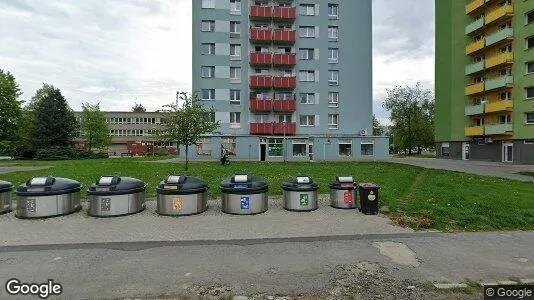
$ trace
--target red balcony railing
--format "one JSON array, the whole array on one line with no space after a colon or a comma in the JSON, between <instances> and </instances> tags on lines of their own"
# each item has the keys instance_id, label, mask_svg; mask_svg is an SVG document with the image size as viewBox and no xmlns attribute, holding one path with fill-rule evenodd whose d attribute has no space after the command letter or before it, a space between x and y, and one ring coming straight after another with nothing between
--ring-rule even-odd
<instances>
[{"instance_id":1,"label":"red balcony railing","mask_svg":"<svg viewBox=\"0 0 534 300\"><path fill-rule=\"evenodd\" d=\"M254 88L268 88L268 89L272 88L273 84L273 80L271 76L256 75L252 75L251 77L250 75L250 86Z\"/></svg>"},{"instance_id":2,"label":"red balcony railing","mask_svg":"<svg viewBox=\"0 0 534 300\"><path fill-rule=\"evenodd\" d=\"M296 100L277 100L273 102L273 108L275 112L295 112L296 110Z\"/></svg>"},{"instance_id":3,"label":"red balcony railing","mask_svg":"<svg viewBox=\"0 0 534 300\"><path fill-rule=\"evenodd\" d=\"M288 54L275 54L274 57L274 65L281 66L291 66L296 65L296 54L290 53L286 53Z\"/></svg>"},{"instance_id":4,"label":"red balcony railing","mask_svg":"<svg viewBox=\"0 0 534 300\"><path fill-rule=\"evenodd\" d=\"M295 135L296 133L296 123L274 123L274 129L273 133L276 135Z\"/></svg>"},{"instance_id":5,"label":"red balcony railing","mask_svg":"<svg viewBox=\"0 0 534 300\"><path fill-rule=\"evenodd\" d=\"M273 110L273 101L271 100L264 100L250 99L249 108L251 112L269 112Z\"/></svg>"},{"instance_id":6,"label":"red balcony railing","mask_svg":"<svg viewBox=\"0 0 534 300\"><path fill-rule=\"evenodd\" d=\"M274 10L274 18L277 19L293 20L296 19L296 8L294 7L275 7Z\"/></svg>"},{"instance_id":7,"label":"red balcony railing","mask_svg":"<svg viewBox=\"0 0 534 300\"><path fill-rule=\"evenodd\" d=\"M296 87L296 77L274 77L274 88L281 89L295 89Z\"/></svg>"},{"instance_id":8,"label":"red balcony railing","mask_svg":"<svg viewBox=\"0 0 534 300\"><path fill-rule=\"evenodd\" d=\"M273 38L273 33L271 29L267 29L251 28L250 31L250 39L251 41L260 42L271 42Z\"/></svg>"},{"instance_id":9,"label":"red balcony railing","mask_svg":"<svg viewBox=\"0 0 534 300\"><path fill-rule=\"evenodd\" d=\"M252 134L271 135L273 134L274 123L250 123L250 133Z\"/></svg>"},{"instance_id":10,"label":"red balcony railing","mask_svg":"<svg viewBox=\"0 0 534 300\"><path fill-rule=\"evenodd\" d=\"M294 30L285 30L281 29L279 30L275 30L273 39L275 42L284 43L295 43L296 39L296 31Z\"/></svg>"},{"instance_id":11,"label":"red balcony railing","mask_svg":"<svg viewBox=\"0 0 534 300\"><path fill-rule=\"evenodd\" d=\"M251 52L249 58L250 64L253 65L271 65L273 61L273 56L271 53Z\"/></svg>"},{"instance_id":12,"label":"red balcony railing","mask_svg":"<svg viewBox=\"0 0 534 300\"><path fill-rule=\"evenodd\" d=\"M258 6L252 6L251 5L249 14L250 18L255 19L269 19L273 17L273 8L269 6L270 7Z\"/></svg>"}]
</instances>

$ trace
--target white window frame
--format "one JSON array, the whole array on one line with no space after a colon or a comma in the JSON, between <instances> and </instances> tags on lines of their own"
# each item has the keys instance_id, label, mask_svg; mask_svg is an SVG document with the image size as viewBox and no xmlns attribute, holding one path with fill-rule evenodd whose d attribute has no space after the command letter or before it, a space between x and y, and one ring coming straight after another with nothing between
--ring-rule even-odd
<instances>
[{"instance_id":1,"label":"white window frame","mask_svg":"<svg viewBox=\"0 0 534 300\"><path fill-rule=\"evenodd\" d=\"M295 157L306 157L308 154L308 145L307 140L303 139L295 139L293 140L292 141L292 156ZM304 147L304 154L298 155L295 154L295 145L299 145L299 147L305 146Z\"/></svg>"},{"instance_id":2,"label":"white window frame","mask_svg":"<svg viewBox=\"0 0 534 300\"><path fill-rule=\"evenodd\" d=\"M314 38L316 37L315 26L300 26L299 29L299 37L302 38ZM303 29L304 30L306 30L304 35Z\"/></svg>"},{"instance_id":3,"label":"white window frame","mask_svg":"<svg viewBox=\"0 0 534 300\"><path fill-rule=\"evenodd\" d=\"M241 12L241 0L230 0L230 13L233 14L240 14Z\"/></svg>"},{"instance_id":4,"label":"white window frame","mask_svg":"<svg viewBox=\"0 0 534 300\"><path fill-rule=\"evenodd\" d=\"M213 20L202 20L201 23L201 31L204 32L214 32L215 30L215 21ZM208 30L205 30L204 24L208 24L209 27Z\"/></svg>"},{"instance_id":5,"label":"white window frame","mask_svg":"<svg viewBox=\"0 0 534 300\"><path fill-rule=\"evenodd\" d=\"M299 60L314 60L315 50L314 48L300 48L299 51Z\"/></svg>"},{"instance_id":6,"label":"white window frame","mask_svg":"<svg viewBox=\"0 0 534 300\"><path fill-rule=\"evenodd\" d=\"M315 104L316 100L316 95L313 93L300 93L299 96L300 103L303 104L309 105L310 104ZM301 101L304 99L305 96L305 102Z\"/></svg>"},{"instance_id":7,"label":"white window frame","mask_svg":"<svg viewBox=\"0 0 534 300\"><path fill-rule=\"evenodd\" d=\"M534 112L526 112L525 115L525 124L530 125L534 125ZM529 119L528 117L530 113L532 116L532 118L530 122L529 123Z\"/></svg>"},{"instance_id":8,"label":"white window frame","mask_svg":"<svg viewBox=\"0 0 534 300\"><path fill-rule=\"evenodd\" d=\"M201 66L201 77L204 78L214 78L215 76L215 66ZM205 70L210 70L206 72L209 74L205 74Z\"/></svg>"},{"instance_id":9,"label":"white window frame","mask_svg":"<svg viewBox=\"0 0 534 300\"><path fill-rule=\"evenodd\" d=\"M363 157L373 157L375 154L375 143L373 142L361 142L360 147L360 155ZM365 145L372 145L372 154L364 154L363 150L363 146Z\"/></svg>"},{"instance_id":10,"label":"white window frame","mask_svg":"<svg viewBox=\"0 0 534 300\"><path fill-rule=\"evenodd\" d=\"M241 74L242 72L241 67L230 67L230 79L232 82L241 81Z\"/></svg>"},{"instance_id":11,"label":"white window frame","mask_svg":"<svg viewBox=\"0 0 534 300\"><path fill-rule=\"evenodd\" d=\"M315 16L315 12L316 8L314 4L304 3L306 4L300 4L299 7L299 15L304 16Z\"/></svg>"},{"instance_id":12,"label":"white window frame","mask_svg":"<svg viewBox=\"0 0 534 300\"><path fill-rule=\"evenodd\" d=\"M339 70L329 70L328 81L329 85L335 85L335 86L339 85Z\"/></svg>"},{"instance_id":13,"label":"white window frame","mask_svg":"<svg viewBox=\"0 0 534 300\"><path fill-rule=\"evenodd\" d=\"M530 61L525 63L526 70L525 71L526 75L534 74L534 61ZM530 73L529 70L529 63L532 67L532 71Z\"/></svg>"},{"instance_id":14,"label":"white window frame","mask_svg":"<svg viewBox=\"0 0 534 300\"><path fill-rule=\"evenodd\" d=\"M534 49L534 35L531 36L526 38L525 39L525 46L526 50ZM529 47L529 41L532 40L532 47Z\"/></svg>"},{"instance_id":15,"label":"white window frame","mask_svg":"<svg viewBox=\"0 0 534 300\"><path fill-rule=\"evenodd\" d=\"M340 139L338 142L338 156L343 157L352 157L353 155L353 144L352 140L348 140ZM350 153L349 155L341 154L341 145L350 145Z\"/></svg>"},{"instance_id":16,"label":"white window frame","mask_svg":"<svg viewBox=\"0 0 534 300\"><path fill-rule=\"evenodd\" d=\"M211 156L213 152L213 148L211 138L209 137L202 137L197 140L196 145L197 156ZM209 147L204 147L207 146Z\"/></svg>"},{"instance_id":17,"label":"white window frame","mask_svg":"<svg viewBox=\"0 0 534 300\"><path fill-rule=\"evenodd\" d=\"M201 7L203 9L214 9L215 7L215 0L202 0Z\"/></svg>"},{"instance_id":18,"label":"white window frame","mask_svg":"<svg viewBox=\"0 0 534 300\"><path fill-rule=\"evenodd\" d=\"M304 82L314 82L315 80L315 71L313 70L303 70L299 71L299 81Z\"/></svg>"},{"instance_id":19,"label":"white window frame","mask_svg":"<svg viewBox=\"0 0 534 300\"><path fill-rule=\"evenodd\" d=\"M528 12L525 15L525 20L526 24L524 25L534 24L534 10L532 10ZM529 15L532 15L532 21L529 22Z\"/></svg>"},{"instance_id":20,"label":"white window frame","mask_svg":"<svg viewBox=\"0 0 534 300\"><path fill-rule=\"evenodd\" d=\"M241 112L230 112L230 122L229 127L232 128L241 128Z\"/></svg>"},{"instance_id":21,"label":"white window frame","mask_svg":"<svg viewBox=\"0 0 534 300\"><path fill-rule=\"evenodd\" d=\"M231 59L240 59L241 57L241 44L230 44L230 55Z\"/></svg>"},{"instance_id":22,"label":"white window frame","mask_svg":"<svg viewBox=\"0 0 534 300\"><path fill-rule=\"evenodd\" d=\"M329 63L338 63L339 59L339 48L329 48L328 51L328 59Z\"/></svg>"},{"instance_id":23,"label":"white window frame","mask_svg":"<svg viewBox=\"0 0 534 300\"><path fill-rule=\"evenodd\" d=\"M329 3L328 6L328 17L331 18L338 19L339 17L339 5L334 3Z\"/></svg>"},{"instance_id":24,"label":"white window frame","mask_svg":"<svg viewBox=\"0 0 534 300\"><path fill-rule=\"evenodd\" d=\"M339 114L328 114L328 129L332 129L334 130L339 129Z\"/></svg>"},{"instance_id":25,"label":"white window frame","mask_svg":"<svg viewBox=\"0 0 534 300\"><path fill-rule=\"evenodd\" d=\"M315 115L300 115L299 118L299 126L304 127L315 127ZM303 122L303 117L305 120L304 124Z\"/></svg>"},{"instance_id":26,"label":"white window frame","mask_svg":"<svg viewBox=\"0 0 534 300\"><path fill-rule=\"evenodd\" d=\"M241 33L241 22L239 21L230 21L230 34L236 35L240 35ZM239 31L232 31L232 29L235 30L237 29Z\"/></svg>"},{"instance_id":27,"label":"white window frame","mask_svg":"<svg viewBox=\"0 0 534 300\"><path fill-rule=\"evenodd\" d=\"M339 26L328 26L328 39L333 40L337 40L339 37Z\"/></svg>"},{"instance_id":28,"label":"white window frame","mask_svg":"<svg viewBox=\"0 0 534 300\"><path fill-rule=\"evenodd\" d=\"M531 100L534 99L534 86L529 86L531 87L526 87L525 90L525 97L527 100ZM528 95L528 92L530 88L533 92L530 98Z\"/></svg>"},{"instance_id":29,"label":"white window frame","mask_svg":"<svg viewBox=\"0 0 534 300\"><path fill-rule=\"evenodd\" d=\"M339 107L339 92L329 92L328 95L328 106L331 107Z\"/></svg>"},{"instance_id":30,"label":"white window frame","mask_svg":"<svg viewBox=\"0 0 534 300\"><path fill-rule=\"evenodd\" d=\"M215 100L215 89L202 89L201 92L201 100L205 100L209 101L211 100ZM208 92L209 94L209 98L204 98L204 91L210 91ZM213 95L213 99L212 97Z\"/></svg>"},{"instance_id":31,"label":"white window frame","mask_svg":"<svg viewBox=\"0 0 534 300\"><path fill-rule=\"evenodd\" d=\"M267 153L268 157L282 157L285 150L284 147L283 139L279 138L271 138L267 140ZM270 146L273 145L280 145L282 151L281 151L280 155L271 155Z\"/></svg>"},{"instance_id":32,"label":"white window frame","mask_svg":"<svg viewBox=\"0 0 534 300\"><path fill-rule=\"evenodd\" d=\"M230 92L230 104L233 105L240 105L241 103L241 90L237 89L231 89Z\"/></svg>"},{"instance_id":33,"label":"white window frame","mask_svg":"<svg viewBox=\"0 0 534 300\"><path fill-rule=\"evenodd\" d=\"M201 46L201 55L215 55L215 43L202 43ZM205 47L207 46L209 51L207 53L203 53L203 48Z\"/></svg>"}]
</instances>

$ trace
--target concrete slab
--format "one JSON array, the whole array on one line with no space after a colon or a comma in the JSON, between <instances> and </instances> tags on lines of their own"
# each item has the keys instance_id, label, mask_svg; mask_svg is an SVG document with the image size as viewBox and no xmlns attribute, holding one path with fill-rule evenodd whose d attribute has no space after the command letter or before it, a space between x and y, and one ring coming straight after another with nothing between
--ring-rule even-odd
<instances>
[{"instance_id":1,"label":"concrete slab","mask_svg":"<svg viewBox=\"0 0 534 300\"><path fill-rule=\"evenodd\" d=\"M463 288L467 288L467 285L463 283L434 283L434 286L439 289L448 289Z\"/></svg>"},{"instance_id":2,"label":"concrete slab","mask_svg":"<svg viewBox=\"0 0 534 300\"><path fill-rule=\"evenodd\" d=\"M380 254L384 255L388 257L395 263L402 265L411 266L415 267L419 266L419 263L414 252L405 244L396 242L387 241L385 242L374 242L373 245L380 250Z\"/></svg>"}]
</instances>

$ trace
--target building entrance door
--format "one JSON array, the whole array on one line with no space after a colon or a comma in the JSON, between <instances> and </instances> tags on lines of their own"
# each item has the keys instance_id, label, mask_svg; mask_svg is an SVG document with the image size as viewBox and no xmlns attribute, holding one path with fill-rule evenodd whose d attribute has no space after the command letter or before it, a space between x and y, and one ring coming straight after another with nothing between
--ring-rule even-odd
<instances>
[{"instance_id":1,"label":"building entrance door","mask_svg":"<svg viewBox=\"0 0 534 300\"><path fill-rule=\"evenodd\" d=\"M308 153L310 161L313 161L313 143L310 142L308 145Z\"/></svg>"},{"instance_id":2,"label":"building entrance door","mask_svg":"<svg viewBox=\"0 0 534 300\"><path fill-rule=\"evenodd\" d=\"M468 143L462 143L462 159L465 160L469 160L470 158L470 144Z\"/></svg>"},{"instance_id":3,"label":"building entrance door","mask_svg":"<svg viewBox=\"0 0 534 300\"><path fill-rule=\"evenodd\" d=\"M503 143L503 150L502 152L503 160L501 161L509 163L513 162L513 143Z\"/></svg>"},{"instance_id":4,"label":"building entrance door","mask_svg":"<svg viewBox=\"0 0 534 300\"><path fill-rule=\"evenodd\" d=\"M267 145L265 144L260 144L260 161L266 161L266 151Z\"/></svg>"}]
</instances>

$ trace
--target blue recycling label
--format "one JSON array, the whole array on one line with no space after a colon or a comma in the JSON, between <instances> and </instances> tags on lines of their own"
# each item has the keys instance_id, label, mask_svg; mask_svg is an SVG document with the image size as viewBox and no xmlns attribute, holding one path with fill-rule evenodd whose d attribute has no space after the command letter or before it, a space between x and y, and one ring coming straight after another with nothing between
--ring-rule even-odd
<instances>
[{"instance_id":1,"label":"blue recycling label","mask_svg":"<svg viewBox=\"0 0 534 300\"><path fill-rule=\"evenodd\" d=\"M250 209L250 197L248 196L243 196L242 198L241 196L240 205L242 210L246 210Z\"/></svg>"}]
</instances>

